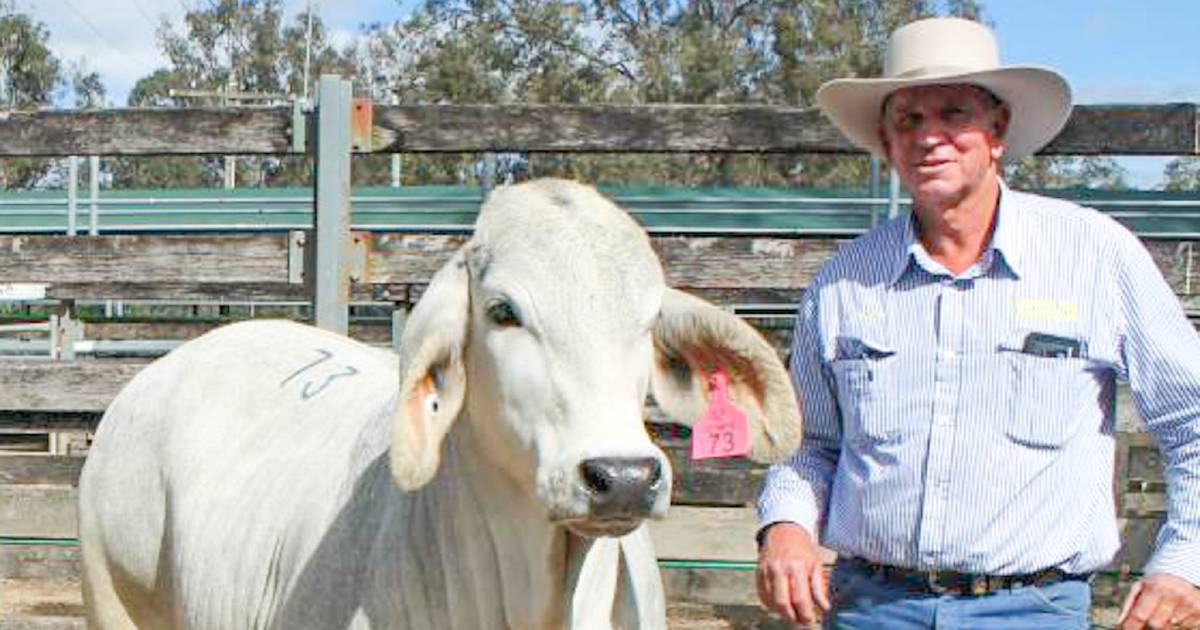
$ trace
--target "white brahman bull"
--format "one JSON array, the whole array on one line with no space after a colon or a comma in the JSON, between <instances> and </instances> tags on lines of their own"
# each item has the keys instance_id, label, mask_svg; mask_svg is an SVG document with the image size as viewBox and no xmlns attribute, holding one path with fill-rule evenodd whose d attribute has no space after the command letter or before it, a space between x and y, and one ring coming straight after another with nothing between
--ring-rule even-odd
<instances>
[{"instance_id":1,"label":"white brahman bull","mask_svg":"<svg viewBox=\"0 0 1200 630\"><path fill-rule=\"evenodd\" d=\"M671 468L645 432L642 409L649 385L664 411L688 423L699 418L708 396L705 375L720 367L730 375L730 397L748 414L753 457L773 460L792 452L800 437L800 415L783 367L765 341L746 324L706 302L665 287L660 265L640 226L593 189L563 180L541 180L497 190L487 197L472 239L438 272L406 324L398 360L345 337L294 323L261 321L228 326L194 340L146 368L115 398L101 424L80 481L80 530L86 603L93 628L324 629L663 628L667 622L660 578L643 519L663 516L669 503Z\"/></svg>"}]
</instances>

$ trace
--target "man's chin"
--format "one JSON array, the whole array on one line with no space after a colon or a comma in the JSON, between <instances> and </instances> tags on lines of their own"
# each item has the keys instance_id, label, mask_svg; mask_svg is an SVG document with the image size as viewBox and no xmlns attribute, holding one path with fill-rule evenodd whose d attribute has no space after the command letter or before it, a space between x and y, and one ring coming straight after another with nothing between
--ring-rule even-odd
<instances>
[{"instance_id":1,"label":"man's chin","mask_svg":"<svg viewBox=\"0 0 1200 630\"><path fill-rule=\"evenodd\" d=\"M946 208L958 205L966 196L964 188L960 184L936 178L922 181L908 189L916 206L922 208Z\"/></svg>"}]
</instances>

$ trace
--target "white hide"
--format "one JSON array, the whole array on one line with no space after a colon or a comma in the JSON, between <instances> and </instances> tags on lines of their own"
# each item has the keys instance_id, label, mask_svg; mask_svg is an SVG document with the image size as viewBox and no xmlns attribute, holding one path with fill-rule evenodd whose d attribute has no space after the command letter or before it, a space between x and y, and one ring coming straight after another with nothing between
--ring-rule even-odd
<instances>
[{"instance_id":1,"label":"white hide","mask_svg":"<svg viewBox=\"0 0 1200 630\"><path fill-rule=\"evenodd\" d=\"M665 608L657 566L643 519L662 517L669 501L670 467L644 431L642 408L651 380L662 408L689 423L703 406L705 374L719 367L730 372L732 399L749 414L755 455L773 457L796 448L801 422L782 367L763 339L730 314L665 287L660 266L642 229L593 189L555 179L498 189L486 201L473 237L439 272L409 318L398 360L341 336L294 323L257 321L228 326L190 342L143 370L116 398L102 421L79 484L85 601L94 628L317 629L664 628ZM600 457L659 463L662 472L627 509L602 513L580 467Z\"/></svg>"}]
</instances>

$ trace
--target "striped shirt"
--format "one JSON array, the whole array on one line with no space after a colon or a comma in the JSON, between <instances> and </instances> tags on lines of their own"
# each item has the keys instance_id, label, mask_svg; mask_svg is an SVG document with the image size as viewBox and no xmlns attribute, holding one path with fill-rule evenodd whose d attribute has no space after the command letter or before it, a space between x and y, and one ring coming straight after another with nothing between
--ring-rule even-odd
<instances>
[{"instance_id":1,"label":"striped shirt","mask_svg":"<svg viewBox=\"0 0 1200 630\"><path fill-rule=\"evenodd\" d=\"M1053 567L1080 574L1108 565L1119 546L1114 492L1115 379L1128 380L1137 409L1162 448L1170 509L1146 572L1164 571L1200 585L1200 339L1185 317L1178 300L1137 238L1110 218L1072 203L1014 191L1001 184L1001 195L992 242L976 264L956 276L934 261L916 238L911 218L891 220L848 244L822 268L801 303L789 362L804 416L804 443L791 459L770 469L758 504L760 526L786 520L819 532L822 543L840 553L895 566L994 574L1022 574ZM1039 344L1038 333L1062 338Z\"/></svg>"}]
</instances>

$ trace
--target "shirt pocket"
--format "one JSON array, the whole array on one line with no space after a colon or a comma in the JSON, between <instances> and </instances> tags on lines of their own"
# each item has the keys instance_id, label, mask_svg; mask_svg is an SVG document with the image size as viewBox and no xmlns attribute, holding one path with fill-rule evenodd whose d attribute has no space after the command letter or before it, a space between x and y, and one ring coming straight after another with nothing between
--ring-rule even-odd
<instances>
[{"instance_id":1,"label":"shirt pocket","mask_svg":"<svg viewBox=\"0 0 1200 630\"><path fill-rule=\"evenodd\" d=\"M1056 449L1066 445L1079 430L1083 409L1082 395L1091 376L1089 372L1090 362L1086 359L1075 357L1045 357L1009 351L1007 358L1012 384L1012 412L1005 427L1005 437L1016 443L1035 448Z\"/></svg>"},{"instance_id":2,"label":"shirt pocket","mask_svg":"<svg viewBox=\"0 0 1200 630\"><path fill-rule=\"evenodd\" d=\"M830 361L830 367L837 390L837 398L844 432L852 439L880 443L895 441L900 431L900 424L894 414L884 413L881 407L886 394L891 372L896 362L895 352L882 344L856 339L841 346L853 348L852 352L842 353L845 357Z\"/></svg>"}]
</instances>

